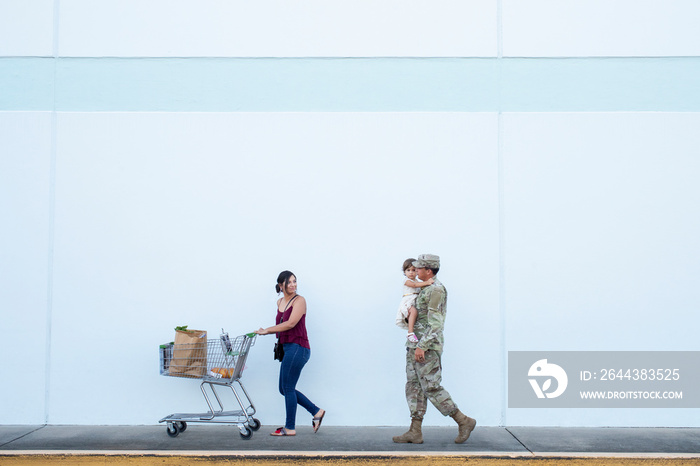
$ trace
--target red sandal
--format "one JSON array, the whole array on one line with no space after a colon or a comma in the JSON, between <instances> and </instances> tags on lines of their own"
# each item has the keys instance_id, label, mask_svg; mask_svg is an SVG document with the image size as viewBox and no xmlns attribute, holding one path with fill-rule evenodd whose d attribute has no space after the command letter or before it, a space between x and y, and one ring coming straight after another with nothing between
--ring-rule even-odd
<instances>
[{"instance_id":1,"label":"red sandal","mask_svg":"<svg viewBox=\"0 0 700 466\"><path fill-rule=\"evenodd\" d=\"M272 436L293 436L297 435L295 433L293 434L288 433L286 429L284 427L280 427L270 434Z\"/></svg>"}]
</instances>

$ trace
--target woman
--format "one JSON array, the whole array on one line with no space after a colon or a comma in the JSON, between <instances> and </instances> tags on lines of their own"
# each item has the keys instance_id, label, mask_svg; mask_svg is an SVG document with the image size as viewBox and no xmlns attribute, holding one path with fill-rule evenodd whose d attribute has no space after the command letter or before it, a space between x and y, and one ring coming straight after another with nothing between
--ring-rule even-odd
<instances>
[{"instance_id":1,"label":"woman","mask_svg":"<svg viewBox=\"0 0 700 466\"><path fill-rule=\"evenodd\" d=\"M289 271L282 271L277 278L276 292L284 294L277 302L276 325L255 332L259 335L277 333L279 337L279 343L284 347L284 355L280 366L279 389L280 393L285 397L286 415L286 424L270 434L274 436L292 436L296 435L295 427L297 404L301 405L314 416L312 422L314 432L318 431L326 411L319 408L300 392L295 389L302 369L310 357L310 348L305 324L306 312L306 302L304 298L296 293L297 283L295 275Z\"/></svg>"}]
</instances>

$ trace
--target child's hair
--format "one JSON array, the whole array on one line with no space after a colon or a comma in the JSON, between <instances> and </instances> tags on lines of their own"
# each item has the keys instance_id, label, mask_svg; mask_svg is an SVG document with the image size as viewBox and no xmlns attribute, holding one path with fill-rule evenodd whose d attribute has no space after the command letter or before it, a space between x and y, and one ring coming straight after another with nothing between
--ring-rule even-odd
<instances>
[{"instance_id":1,"label":"child's hair","mask_svg":"<svg viewBox=\"0 0 700 466\"><path fill-rule=\"evenodd\" d=\"M403 264L403 272L404 272L413 265L413 261L414 262L417 260L413 258L409 258L405 260Z\"/></svg>"}]
</instances>

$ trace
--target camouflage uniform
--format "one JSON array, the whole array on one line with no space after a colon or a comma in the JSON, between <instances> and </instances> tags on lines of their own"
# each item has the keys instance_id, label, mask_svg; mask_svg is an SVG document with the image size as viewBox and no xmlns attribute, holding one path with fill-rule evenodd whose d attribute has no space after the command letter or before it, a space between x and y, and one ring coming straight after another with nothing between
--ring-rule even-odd
<instances>
[{"instance_id":1,"label":"camouflage uniform","mask_svg":"<svg viewBox=\"0 0 700 466\"><path fill-rule=\"evenodd\" d=\"M444 342L443 332L446 313L447 291L440 281L435 278L432 286L423 287L415 303L418 314L414 329L416 336L421 340L417 343L407 342L406 365L407 382L406 387L406 399L413 419L422 420L427 408L428 398L438 410L445 416L452 416L459 410L450 395L441 385L442 376L441 358ZM415 348L419 348L425 351L425 362L415 362Z\"/></svg>"}]
</instances>

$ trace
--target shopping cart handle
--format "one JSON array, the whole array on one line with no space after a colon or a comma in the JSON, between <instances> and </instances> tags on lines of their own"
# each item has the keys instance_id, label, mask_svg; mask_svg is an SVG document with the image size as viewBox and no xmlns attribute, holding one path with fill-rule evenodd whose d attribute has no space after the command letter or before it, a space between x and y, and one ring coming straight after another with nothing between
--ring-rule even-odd
<instances>
[{"instance_id":1,"label":"shopping cart handle","mask_svg":"<svg viewBox=\"0 0 700 466\"><path fill-rule=\"evenodd\" d=\"M256 333L254 332L252 332L245 335L249 338L254 338L252 337L256 336Z\"/></svg>"}]
</instances>

